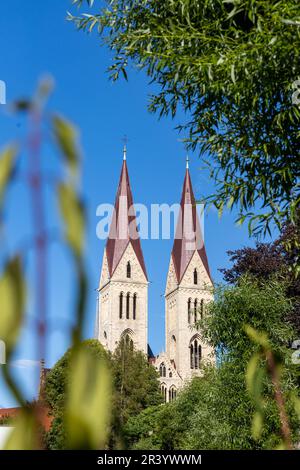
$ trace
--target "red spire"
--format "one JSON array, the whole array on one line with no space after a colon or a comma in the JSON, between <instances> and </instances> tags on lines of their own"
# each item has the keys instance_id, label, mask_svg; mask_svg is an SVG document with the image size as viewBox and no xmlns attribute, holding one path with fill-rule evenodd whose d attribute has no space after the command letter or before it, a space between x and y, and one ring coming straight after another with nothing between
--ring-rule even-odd
<instances>
[{"instance_id":1,"label":"red spire","mask_svg":"<svg viewBox=\"0 0 300 470\"><path fill-rule=\"evenodd\" d=\"M182 195L180 204L181 208L178 219L175 238L172 251L172 256L175 268L178 283L180 283L195 251L197 250L209 277L211 279L207 257L196 208L196 203L192 187L188 164L187 162L186 172L183 187Z\"/></svg>"},{"instance_id":2,"label":"red spire","mask_svg":"<svg viewBox=\"0 0 300 470\"><path fill-rule=\"evenodd\" d=\"M109 272L110 276L112 276L122 257L129 243L131 243L143 271L147 280L147 275L138 232L136 222L136 217L133 205L133 200L130 185L126 160L126 152L124 149L124 156L119 184L116 197L114 210L108 239L106 245L106 250Z\"/></svg>"}]
</instances>

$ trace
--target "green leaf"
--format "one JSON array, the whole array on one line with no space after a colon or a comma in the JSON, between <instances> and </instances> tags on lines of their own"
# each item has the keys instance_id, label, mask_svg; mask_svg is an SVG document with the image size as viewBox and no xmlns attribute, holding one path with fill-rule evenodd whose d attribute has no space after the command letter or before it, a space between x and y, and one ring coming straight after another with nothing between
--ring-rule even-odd
<instances>
[{"instance_id":1,"label":"green leaf","mask_svg":"<svg viewBox=\"0 0 300 470\"><path fill-rule=\"evenodd\" d=\"M38 440L39 432L38 425L34 413L28 411L22 410L18 417L14 421L13 425L13 429L6 442L5 446L5 450L37 450L40 448L40 444Z\"/></svg>"},{"instance_id":2,"label":"green leaf","mask_svg":"<svg viewBox=\"0 0 300 470\"><path fill-rule=\"evenodd\" d=\"M77 138L77 132L74 126L68 121L61 116L55 115L52 119L54 133L59 146L64 157L71 174L76 175L78 172L78 168L80 157L76 142Z\"/></svg>"},{"instance_id":3,"label":"green leaf","mask_svg":"<svg viewBox=\"0 0 300 470\"><path fill-rule=\"evenodd\" d=\"M263 414L258 411L256 412L255 412L253 417L251 431L252 431L252 435L255 440L257 440L261 437L263 426Z\"/></svg>"},{"instance_id":4,"label":"green leaf","mask_svg":"<svg viewBox=\"0 0 300 470\"><path fill-rule=\"evenodd\" d=\"M25 99L21 99L16 101L13 103L13 110L17 111L26 112L32 110L34 106L34 104L32 101Z\"/></svg>"},{"instance_id":5,"label":"green leaf","mask_svg":"<svg viewBox=\"0 0 300 470\"><path fill-rule=\"evenodd\" d=\"M10 146L4 149L0 155L0 209L3 204L4 195L8 185L13 175L15 167L17 154L17 147L13 146Z\"/></svg>"},{"instance_id":6,"label":"green leaf","mask_svg":"<svg viewBox=\"0 0 300 470\"><path fill-rule=\"evenodd\" d=\"M84 230L85 222L83 206L76 193L73 187L69 184L61 183L58 187L58 195L60 210L65 226L65 237L72 250L78 258L82 254L84 238Z\"/></svg>"},{"instance_id":7,"label":"green leaf","mask_svg":"<svg viewBox=\"0 0 300 470\"><path fill-rule=\"evenodd\" d=\"M109 426L111 402L111 395L110 378L106 363L102 358L96 357L88 350L82 348L75 352L72 362L69 389L67 395L66 415L65 415L67 431L68 444L70 448L83 449L101 449L105 448Z\"/></svg>"},{"instance_id":8,"label":"green leaf","mask_svg":"<svg viewBox=\"0 0 300 470\"><path fill-rule=\"evenodd\" d=\"M264 405L264 401L262 395L262 391L264 374L264 370L260 366L260 354L257 353L253 355L248 364L246 372L246 383L248 391L252 398L255 403L256 407L258 411L263 412Z\"/></svg>"},{"instance_id":9,"label":"green leaf","mask_svg":"<svg viewBox=\"0 0 300 470\"><path fill-rule=\"evenodd\" d=\"M292 402L293 400L295 410L299 420L300 420L300 398L295 394L293 395L292 396Z\"/></svg>"},{"instance_id":10,"label":"green leaf","mask_svg":"<svg viewBox=\"0 0 300 470\"><path fill-rule=\"evenodd\" d=\"M255 378L255 376L257 372L258 367L259 367L260 356L258 353L253 355L248 364L247 370L246 373L246 381L247 387L250 393L253 394Z\"/></svg>"},{"instance_id":11,"label":"green leaf","mask_svg":"<svg viewBox=\"0 0 300 470\"><path fill-rule=\"evenodd\" d=\"M35 97L35 102L36 100L38 104L42 105L49 97L54 87L54 79L49 75L50 76L45 76L39 81Z\"/></svg>"},{"instance_id":12,"label":"green leaf","mask_svg":"<svg viewBox=\"0 0 300 470\"><path fill-rule=\"evenodd\" d=\"M245 325L245 330L250 339L261 346L266 349L269 349L269 343L267 335L264 333L259 332L249 325Z\"/></svg>"},{"instance_id":13,"label":"green leaf","mask_svg":"<svg viewBox=\"0 0 300 470\"><path fill-rule=\"evenodd\" d=\"M235 74L235 67L233 63L231 66L231 78L233 83L237 82L236 81Z\"/></svg>"},{"instance_id":14,"label":"green leaf","mask_svg":"<svg viewBox=\"0 0 300 470\"><path fill-rule=\"evenodd\" d=\"M2 275L0 279L0 297L1 301L0 306L0 339L5 342L7 351L10 352L17 340L22 322L25 305L25 281L23 277L20 258L19 257L15 257L6 264Z\"/></svg>"}]
</instances>

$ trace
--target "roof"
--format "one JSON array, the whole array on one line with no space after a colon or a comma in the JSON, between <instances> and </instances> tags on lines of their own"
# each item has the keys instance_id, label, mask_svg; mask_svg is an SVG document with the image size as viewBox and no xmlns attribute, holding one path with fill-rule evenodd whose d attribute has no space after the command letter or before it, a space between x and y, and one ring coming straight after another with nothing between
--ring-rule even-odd
<instances>
[{"instance_id":1,"label":"roof","mask_svg":"<svg viewBox=\"0 0 300 470\"><path fill-rule=\"evenodd\" d=\"M47 406L39 404L35 405L37 419L46 431L50 430L53 419L53 417L49 414L49 410ZM22 412L22 408L20 407L17 407L13 408L0 408L0 419L7 418L16 419L21 412Z\"/></svg>"},{"instance_id":2,"label":"roof","mask_svg":"<svg viewBox=\"0 0 300 470\"><path fill-rule=\"evenodd\" d=\"M148 279L141 246L140 238L138 233L136 221L136 216L133 204L133 199L130 184L126 160L124 159L123 161L119 183L115 203L114 210L111 224L109 234L106 245L106 251L109 273L111 277L120 261L129 243L131 244L147 280Z\"/></svg>"},{"instance_id":3,"label":"roof","mask_svg":"<svg viewBox=\"0 0 300 470\"><path fill-rule=\"evenodd\" d=\"M151 346L148 344L147 345L147 350L148 358L149 360L155 358L155 357L152 350Z\"/></svg>"},{"instance_id":4,"label":"roof","mask_svg":"<svg viewBox=\"0 0 300 470\"><path fill-rule=\"evenodd\" d=\"M211 279L209 267L198 215L197 214L196 203L194 195L189 171L187 167L185 175L180 205L181 207L177 224L174 242L172 252L172 256L178 284L180 283L195 251L198 251L200 257L210 279Z\"/></svg>"}]
</instances>

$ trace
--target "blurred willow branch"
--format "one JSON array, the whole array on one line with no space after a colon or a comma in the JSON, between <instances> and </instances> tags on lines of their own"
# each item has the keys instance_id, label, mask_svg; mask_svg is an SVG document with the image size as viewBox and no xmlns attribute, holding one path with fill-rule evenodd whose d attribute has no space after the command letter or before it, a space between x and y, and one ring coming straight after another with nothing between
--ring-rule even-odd
<instances>
[{"instance_id":1,"label":"blurred willow branch","mask_svg":"<svg viewBox=\"0 0 300 470\"><path fill-rule=\"evenodd\" d=\"M255 403L256 407L256 411L253 418L252 431L254 439L258 439L262 432L264 409L264 402L261 391L264 372L260 365L261 360L265 361L266 367L266 372L270 377L273 385L274 393L274 398L276 402L280 420L281 432L284 448L289 450L293 449L290 426L286 408L285 400L283 394L280 383L280 365L272 349L267 337L264 333L260 333L250 326L246 325L245 329L250 339L258 345L261 350L254 354L249 362L246 375L247 388Z\"/></svg>"},{"instance_id":2,"label":"blurred willow branch","mask_svg":"<svg viewBox=\"0 0 300 470\"><path fill-rule=\"evenodd\" d=\"M61 157L64 177L53 187L60 211L66 247L71 251L76 273L75 300L76 314L72 337L73 343L72 374L65 418L70 437L69 443L71 448L97 448L104 446L109 417L109 387L110 379L104 363L95 363L81 345L87 290L87 277L84 258L84 237L86 221L83 204L78 188L81 157L78 144L78 133L73 125L60 115L46 112L46 105L54 84L50 78L40 82L36 92L32 98L16 101L13 106L14 113L24 113L29 120L28 153L28 179L31 198L31 205L33 220L33 233L35 253L35 277L34 286L38 343L38 357L43 360L46 355L48 265L47 252L48 245L46 212L46 203L44 199L43 180L44 160L42 154L44 142L44 128L50 133ZM6 444L6 449L28 449L43 448L40 413L43 402L28 407L21 389L12 376L10 368L10 362L21 333L26 302L26 287L30 283L26 280L22 264L22 254L18 254L4 263L0 280L1 309L0 314L0 338L5 342L7 350L7 363L3 368L3 376L9 389L21 407L20 413L14 421L14 429ZM7 190L12 182L23 147L19 144L6 147L0 156L0 209L2 210ZM86 395L89 399L89 414L84 406ZM91 380L91 373L96 375L96 380Z\"/></svg>"}]
</instances>

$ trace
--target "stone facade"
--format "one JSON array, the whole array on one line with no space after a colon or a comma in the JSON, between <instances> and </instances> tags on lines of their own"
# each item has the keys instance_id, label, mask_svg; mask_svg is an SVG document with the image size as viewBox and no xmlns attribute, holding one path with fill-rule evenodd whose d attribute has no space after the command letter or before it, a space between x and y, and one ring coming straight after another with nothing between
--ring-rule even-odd
<instances>
[{"instance_id":1,"label":"stone facade","mask_svg":"<svg viewBox=\"0 0 300 470\"><path fill-rule=\"evenodd\" d=\"M170 391L180 389L184 383L193 377L201 374L200 364L204 362L215 362L213 349L202 341L200 334L194 326L195 321L199 320L201 315L205 315L205 305L212 300L212 283L204 267L201 258L196 250L193 256L180 283L177 283L174 265L172 257L170 262L165 295L165 319L166 353L163 353L156 357L154 364L160 374L160 380L162 392L168 401L173 398ZM161 365L168 363L168 369L165 377ZM194 283L194 277L195 269L197 274L197 284ZM171 372L171 378L168 377Z\"/></svg>"},{"instance_id":2,"label":"stone facade","mask_svg":"<svg viewBox=\"0 0 300 470\"><path fill-rule=\"evenodd\" d=\"M147 353L148 315L148 282L130 242L129 242L125 251L114 273L109 278L106 251L103 257L102 270L99 287L97 324L96 327L97 332L96 335L99 340L108 350L113 351L121 338L128 336L133 342L135 348ZM130 277L127 277L127 268L129 262L130 268Z\"/></svg>"},{"instance_id":3,"label":"stone facade","mask_svg":"<svg viewBox=\"0 0 300 470\"><path fill-rule=\"evenodd\" d=\"M200 333L195 326L195 322L205 315L205 305L212 300L212 284L204 245L202 239L188 166L187 167L181 200L182 216L178 221L177 227L182 233L181 238L175 237L167 278L165 294L165 331L166 351L148 360L157 368L162 393L166 402L176 399L178 390L192 377L201 375L201 365L206 361L215 362L214 351L202 341ZM132 198L126 161L125 153L113 216L117 236L113 239L109 236L104 253L98 292L96 323L96 338L110 351L114 351L121 338L134 345L136 349L148 353L147 337L148 333L148 282L145 264L139 239L131 240L129 230L126 239L118 237L119 225L128 226L136 221L134 215L130 220L126 209L132 204ZM193 233L195 238L192 250L189 236ZM129 204L120 203L120 199L125 197Z\"/></svg>"}]
</instances>

